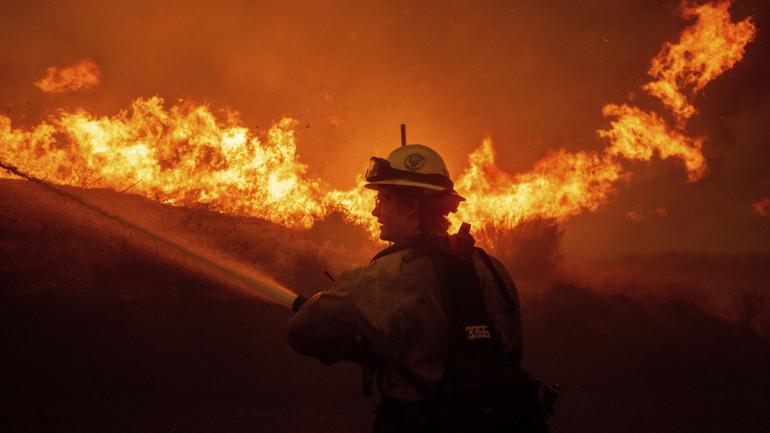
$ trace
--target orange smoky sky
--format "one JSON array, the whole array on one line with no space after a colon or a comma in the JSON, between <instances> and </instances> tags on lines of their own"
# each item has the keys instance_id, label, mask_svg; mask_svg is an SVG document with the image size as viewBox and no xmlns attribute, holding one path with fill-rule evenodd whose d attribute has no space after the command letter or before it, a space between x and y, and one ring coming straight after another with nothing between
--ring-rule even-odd
<instances>
[{"instance_id":1,"label":"orange smoky sky","mask_svg":"<svg viewBox=\"0 0 770 433\"><path fill-rule=\"evenodd\" d=\"M661 113L671 125L677 120L658 100L646 94L642 87L653 80L650 63L666 42L674 43L691 20L676 1L650 2L604 0L581 2L222 2L142 1L127 3L5 1L0 6L0 114L12 119L15 127L35 125L56 110L81 107L97 115L113 115L139 97L159 96L172 103L180 99L208 103L215 110L227 107L239 113L242 125L263 133L285 115L297 119L297 152L311 175L340 188L350 188L372 154L384 156L399 143L398 124L407 123L409 142L431 145L444 154L452 174L460 175L470 154L489 134L495 143L498 166L512 174L525 172L553 150L597 152L608 144L595 131L609 129L602 107L632 101L632 106ZM729 10L736 21L751 16L759 31L742 60L702 89L689 101L697 111L681 132L700 139L709 171L693 183L679 159L624 163L633 175L604 206L566 221L565 250L581 254L674 250L717 251L766 251L770 241L767 219L747 215L745 206L770 193L769 149L770 100L767 26L770 7L761 1L736 1ZM101 85L88 92L65 93L52 98L32 86L51 65L72 65L87 57L101 68ZM649 215L632 222L627 215Z\"/></svg>"}]
</instances>

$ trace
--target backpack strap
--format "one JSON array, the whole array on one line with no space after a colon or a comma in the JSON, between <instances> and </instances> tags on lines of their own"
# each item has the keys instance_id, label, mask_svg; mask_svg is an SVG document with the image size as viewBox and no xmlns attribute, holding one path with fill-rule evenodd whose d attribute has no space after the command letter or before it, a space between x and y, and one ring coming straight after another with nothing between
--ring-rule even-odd
<instances>
[{"instance_id":1,"label":"backpack strap","mask_svg":"<svg viewBox=\"0 0 770 433\"><path fill-rule=\"evenodd\" d=\"M481 248L477 247L476 249L479 254L481 258L489 269L492 274L500 293L502 298L510 308L515 309L516 305L509 293L502 277L494 264L491 259L485 251Z\"/></svg>"},{"instance_id":2,"label":"backpack strap","mask_svg":"<svg viewBox=\"0 0 770 433\"><path fill-rule=\"evenodd\" d=\"M472 254L475 249L491 272L505 302L512 307L515 305L507 290L503 279L487 254L480 248L474 248L474 239L469 233L469 226L463 225L458 233L454 235L437 237L426 234L419 234L385 248L374 257L373 261L385 256L409 249L417 249L430 256L442 290L448 301L444 308L451 322L457 322L459 311L455 311L459 308L467 314L462 315L488 319L480 294L457 292L456 280L459 275L454 275L463 268L467 274L463 280L468 287L462 287L466 290L475 285L478 290L478 276L473 266ZM425 400L446 397L447 377L442 380L437 387L425 382L400 361L390 359L389 363L409 385L413 387ZM381 383L381 371L378 375ZM451 269L451 276L446 273ZM475 284L470 280L475 280Z\"/></svg>"}]
</instances>

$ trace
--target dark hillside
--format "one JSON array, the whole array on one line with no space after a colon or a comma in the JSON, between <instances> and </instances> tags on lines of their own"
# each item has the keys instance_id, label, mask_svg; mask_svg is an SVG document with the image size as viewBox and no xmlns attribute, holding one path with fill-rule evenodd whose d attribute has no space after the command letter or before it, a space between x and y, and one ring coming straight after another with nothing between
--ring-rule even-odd
<instances>
[{"instance_id":1,"label":"dark hillside","mask_svg":"<svg viewBox=\"0 0 770 433\"><path fill-rule=\"evenodd\" d=\"M559 381L564 390L556 420L560 431L613 432L766 432L770 427L770 350L768 339L737 323L728 323L690 304L678 300L655 297L641 298L615 294L605 294L566 284L557 284L539 300L525 305L525 339L526 361L530 370L545 378Z\"/></svg>"},{"instance_id":2,"label":"dark hillside","mask_svg":"<svg viewBox=\"0 0 770 433\"><path fill-rule=\"evenodd\" d=\"M350 365L327 369L315 361L293 354L284 340L289 310L227 290L206 277L141 247L141 241L124 236L80 209L26 183L4 181L0 192L0 337L3 349L0 395L0 430L5 431L201 431L302 431L308 424L327 432L353 431L369 422L370 406L359 399L358 370ZM323 269L322 263L288 247L280 261L262 261L282 276L291 275L286 267L311 266L309 271L283 280L313 285L312 270ZM153 209L159 205L141 199L144 212L191 213L181 209ZM270 239L268 224L260 232ZM204 212L198 212L197 219L210 217ZM262 254L258 247L252 249L253 254Z\"/></svg>"},{"instance_id":3,"label":"dark hillside","mask_svg":"<svg viewBox=\"0 0 770 433\"><path fill-rule=\"evenodd\" d=\"M25 182L5 181L0 182L0 339L4 351L0 367L0 431L6 432L357 432L369 430L372 403L360 398L358 368L347 364L328 368L292 352L284 341L288 310L225 288L201 272L153 249L147 242ZM770 432L770 344L753 327L739 321L725 321L680 298L593 290L564 282L523 298L527 365L534 374L563 386L553 426L556 432ZM188 234L196 243L269 271L285 285L308 294L328 284L321 271L336 271L367 256L373 247L360 233L332 220L308 232L288 230L260 221L165 206L144 199L103 191L87 191L88 198L151 227ZM542 269L554 268L554 255Z\"/></svg>"}]
</instances>

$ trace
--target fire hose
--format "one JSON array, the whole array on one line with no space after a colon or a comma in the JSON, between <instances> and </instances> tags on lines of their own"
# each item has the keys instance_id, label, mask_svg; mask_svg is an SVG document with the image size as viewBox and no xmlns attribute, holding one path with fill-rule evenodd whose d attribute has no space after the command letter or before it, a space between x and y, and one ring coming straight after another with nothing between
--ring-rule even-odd
<instances>
[{"instance_id":1,"label":"fire hose","mask_svg":"<svg viewBox=\"0 0 770 433\"><path fill-rule=\"evenodd\" d=\"M197 252L192 249L104 209L51 183L24 172L12 165L0 160L0 167L17 176L32 182L48 191L74 202L101 217L117 223L124 227L141 234L163 246L183 255L197 263L201 264L236 283L243 285L272 301L287 308L291 308L296 312L307 299L303 296L299 296L289 289L265 277L258 275L249 275L223 263L206 256L201 252Z\"/></svg>"}]
</instances>

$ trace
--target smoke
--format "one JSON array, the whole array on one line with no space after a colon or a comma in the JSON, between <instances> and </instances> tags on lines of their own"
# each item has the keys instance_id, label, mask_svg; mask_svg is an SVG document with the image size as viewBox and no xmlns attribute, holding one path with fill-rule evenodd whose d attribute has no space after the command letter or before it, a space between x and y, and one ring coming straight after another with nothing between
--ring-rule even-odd
<instances>
[{"instance_id":1,"label":"smoke","mask_svg":"<svg viewBox=\"0 0 770 433\"><path fill-rule=\"evenodd\" d=\"M286 307L291 306L296 294L267 277L239 263L200 249L161 231L148 229L135 221L115 214L79 196L24 173L13 167L0 162L0 167L33 183L50 194L55 194L68 201L92 213L91 217L98 217L102 225L117 235L121 235L140 247L154 253L217 279L226 286L237 289L247 294L278 303ZM115 227L105 226L105 223L112 223Z\"/></svg>"},{"instance_id":2,"label":"smoke","mask_svg":"<svg viewBox=\"0 0 770 433\"><path fill-rule=\"evenodd\" d=\"M766 217L770 216L770 197L764 197L759 200L751 205L753 214L760 217Z\"/></svg>"},{"instance_id":3,"label":"smoke","mask_svg":"<svg viewBox=\"0 0 770 433\"><path fill-rule=\"evenodd\" d=\"M519 289L519 293L527 307L538 308L537 303L544 298L562 296L553 292L566 290L567 286L579 291L584 290L600 296L620 297L640 303L657 302L676 302L731 323L737 323L753 332L770 336L770 255L763 253L732 254L699 252L638 253L588 259L564 254L563 240L566 228L554 220L533 219L510 229L489 228L476 232L476 236L493 255L503 262ZM657 211L652 211L659 218Z\"/></svg>"},{"instance_id":4,"label":"smoke","mask_svg":"<svg viewBox=\"0 0 770 433\"><path fill-rule=\"evenodd\" d=\"M438 148L455 176L463 171L467 155L490 133L497 145L497 165L507 173L525 173L557 147L567 152L598 152L606 146L594 131L608 130L602 109L608 101L656 113L669 131L679 131L709 164L705 173L693 168L692 158L625 160L622 168L634 172L633 182L618 182L612 201L557 225L545 220L487 234L489 251L502 258L522 289L528 363L565 386L556 422L562 430L649 431L766 430L769 232L762 199L769 196L766 126L770 122L769 4L758 0L736 2L729 11L736 24L750 16L760 30L743 60L701 91L676 77L679 92L698 110L681 130L676 115L642 87L662 76L649 77L650 59L662 56L661 44L679 41L684 27L679 2L650 3L635 1L421 3L132 1L130 4L78 0L60 4L40 1L0 2L0 115L13 119L13 128L29 130L59 112L81 108L95 118L114 116L138 98L163 97L173 107L180 99L208 107L232 107L253 136L266 137L270 128L284 116L297 119L297 160L307 166L307 176L348 191L370 155L384 155L398 144L398 123L408 123L409 140ZM5 357L10 407L20 406L24 423L53 423L68 415L77 420L71 424L93 421L93 407L104 407L103 424L113 427L121 415L138 432L148 425L172 426L167 419L147 421L155 412L182 413L179 417L196 420L213 415L192 429L226 430L247 412L253 417L230 430L295 430L298 424L322 428L337 421L330 431L354 431L347 415L354 413L362 427L370 422L370 409L348 410L357 398L356 371L334 369L331 374L287 353L282 326L288 313L220 289L220 284L153 251L141 250L130 236L121 236L76 207L28 190L29 185L3 180L0 198L0 278L4 329L14 350ZM306 295L328 286L325 269L332 273L365 262L378 247L363 229L347 224L337 212L305 232L251 218L217 214L201 208L170 208L138 196L102 190L77 191L105 208L272 275L282 284ZM33 85L51 65L71 65L90 57L102 69L101 84L87 92L43 93ZM123 409L132 402L168 396L171 409ZM24 405L18 395L72 402L68 413L51 405ZM196 410L179 409L190 395L216 402ZM296 413L296 405L318 400L325 411ZM680 159L691 161L687 174L701 179L692 184L684 175ZM87 393L102 406L81 403Z\"/></svg>"},{"instance_id":5,"label":"smoke","mask_svg":"<svg viewBox=\"0 0 770 433\"><path fill-rule=\"evenodd\" d=\"M733 125L736 138L716 127L720 104L750 92L736 84L735 73L763 70L767 65L745 48L757 33L746 9L723 2L696 7L680 6L686 24L669 8L634 9L622 4L599 2L587 7L460 5L439 9L415 5L380 5L376 11L351 6L333 19L317 20L328 13L324 8L229 4L211 15L203 4L181 8L140 2L128 12L87 4L90 14L67 17L38 5L5 4L19 18L4 28L21 36L15 45L0 44L4 52L32 50L46 62L9 56L8 83L0 92L8 117L0 116L4 147L17 142L24 145L3 150L17 156L23 151L51 159L43 170L53 176L70 176L79 186L108 186L175 203L267 217L290 226L308 226L328 215L338 219L308 233L314 247L334 250L335 263L351 264L365 256L352 247L337 248L320 240L331 232L357 237L342 227L339 216L350 210L364 223L370 209L355 188L331 192L337 209L318 199L320 185L350 185L370 153L383 154L391 148L387 125L408 122L410 140L431 144L444 153L453 173L465 164L465 152L490 130L499 144L496 159L489 138L471 157L472 165L458 183L470 198L461 217L481 228L497 221L509 229L535 215L563 221L557 237L552 229L536 247L543 263L527 263L506 242L533 248L519 231L489 228L491 244L525 280L559 269L556 250L579 256L599 256L631 251L658 253L673 250L761 251L768 232L761 227L762 198L769 181L751 183L751 201L726 205L736 184L748 184L752 174L763 173L757 158L745 158L746 171L734 165L728 173L717 149L757 142L750 150L757 154L762 146L747 128ZM66 65L90 56L102 69L102 84L84 99L77 92L61 94L56 102L26 96L32 80L51 64ZM50 31L69 29L82 48L44 43L50 32L35 39L21 28L25 17L34 17ZM122 175L111 182L103 173L66 167L60 152L72 142L97 155L86 165ZM681 182L681 168L667 164L633 165L635 160L650 161L654 155L683 160L690 183ZM646 89L674 114L674 127L657 104L627 89ZM207 100L212 104L174 103L167 109L156 93L173 100L178 97ZM715 96L704 94L706 83L723 73L734 74L713 83ZM596 151L595 130L610 144ZM107 158L100 148L108 143L120 149ZM181 149L192 148L192 165L181 159ZM172 192L167 185L176 182L193 185ZM597 213L591 218L568 220L587 210ZM260 26L250 25L252 16L265 17ZM744 109L727 119L750 118ZM97 32L96 21L114 24ZM166 177L157 185L147 181L151 176ZM358 241L362 250L372 250L371 242ZM751 13L761 25L766 12ZM588 17L596 27L581 31ZM108 116L129 104L135 109ZM753 209L755 215L725 209ZM298 119L275 121L286 113ZM259 171L266 159L277 163ZM215 106L237 108L216 113ZM227 153L243 148L234 160ZM625 97L625 104L605 104ZM42 123L34 119L55 112ZM635 182L626 181L632 167ZM76 161L87 153L76 150ZM144 32L133 31L141 21Z\"/></svg>"}]
</instances>

